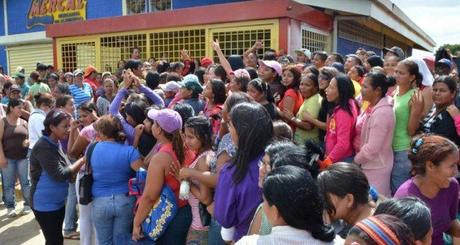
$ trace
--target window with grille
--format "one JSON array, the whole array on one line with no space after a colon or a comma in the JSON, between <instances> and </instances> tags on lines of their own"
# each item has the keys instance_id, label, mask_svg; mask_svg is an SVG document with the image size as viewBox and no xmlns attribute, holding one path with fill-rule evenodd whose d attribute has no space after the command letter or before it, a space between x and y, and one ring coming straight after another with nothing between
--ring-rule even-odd
<instances>
[{"instance_id":1,"label":"window with grille","mask_svg":"<svg viewBox=\"0 0 460 245\"><path fill-rule=\"evenodd\" d=\"M326 51L328 46L328 36L320 33L314 32L308 30L302 29L302 48L304 48L308 49L312 52L319 51Z\"/></svg>"},{"instance_id":2,"label":"window with grille","mask_svg":"<svg viewBox=\"0 0 460 245\"><path fill-rule=\"evenodd\" d=\"M339 21L338 26L338 34L340 38L344 38L350 41L366 44L373 47L379 48L383 47L382 38L382 34L372 30L362 25L355 21L343 20L345 21Z\"/></svg>"},{"instance_id":3,"label":"window with grille","mask_svg":"<svg viewBox=\"0 0 460 245\"><path fill-rule=\"evenodd\" d=\"M144 60L148 58L147 55L147 34L134 34L132 35L106 36L100 38L100 43L101 65L106 71L115 72L117 68L117 65L120 60L125 60L130 59L132 49L135 47L139 48L140 50L141 59Z\"/></svg>"},{"instance_id":4,"label":"window with grille","mask_svg":"<svg viewBox=\"0 0 460 245\"><path fill-rule=\"evenodd\" d=\"M256 41L260 40L263 44L263 49L258 50L258 55L261 59L263 54L266 50L271 48L271 29L260 29L256 30L229 31L214 32L212 35L213 40L218 40L221 48L225 56L227 57L231 55L241 55L249 48L253 46ZM217 54L214 51L213 56L216 61L218 60Z\"/></svg>"},{"instance_id":5,"label":"window with grille","mask_svg":"<svg viewBox=\"0 0 460 245\"><path fill-rule=\"evenodd\" d=\"M125 0L126 2L126 15L145 13L159 11L167 10L171 9L172 4L172 0Z\"/></svg>"},{"instance_id":6,"label":"window with grille","mask_svg":"<svg viewBox=\"0 0 460 245\"><path fill-rule=\"evenodd\" d=\"M163 32L155 32L150 34L150 52L151 56L157 59L166 59L172 61L177 61L181 59L180 55L180 51L184 49L188 50L190 56L200 58L205 56L206 50L206 29L186 29L184 30L173 31Z\"/></svg>"},{"instance_id":7,"label":"window with grille","mask_svg":"<svg viewBox=\"0 0 460 245\"><path fill-rule=\"evenodd\" d=\"M61 48L62 60L62 68L64 72L72 72L76 69L83 69L90 65L96 65L96 47L95 42L82 42L80 43L76 43L62 44Z\"/></svg>"}]
</instances>

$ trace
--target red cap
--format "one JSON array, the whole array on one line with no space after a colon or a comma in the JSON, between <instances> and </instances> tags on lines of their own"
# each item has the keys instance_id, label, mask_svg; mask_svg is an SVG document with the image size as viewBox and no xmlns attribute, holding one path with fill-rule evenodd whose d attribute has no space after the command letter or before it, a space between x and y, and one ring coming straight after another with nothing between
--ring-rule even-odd
<instances>
[{"instance_id":1,"label":"red cap","mask_svg":"<svg viewBox=\"0 0 460 245\"><path fill-rule=\"evenodd\" d=\"M92 72L97 72L97 71L95 67L91 65L89 65L89 66L85 68L84 77L85 78L89 76Z\"/></svg>"},{"instance_id":2,"label":"red cap","mask_svg":"<svg viewBox=\"0 0 460 245\"><path fill-rule=\"evenodd\" d=\"M206 68L210 65L213 64L213 60L212 59L207 57L203 57L200 62L201 66Z\"/></svg>"}]
</instances>

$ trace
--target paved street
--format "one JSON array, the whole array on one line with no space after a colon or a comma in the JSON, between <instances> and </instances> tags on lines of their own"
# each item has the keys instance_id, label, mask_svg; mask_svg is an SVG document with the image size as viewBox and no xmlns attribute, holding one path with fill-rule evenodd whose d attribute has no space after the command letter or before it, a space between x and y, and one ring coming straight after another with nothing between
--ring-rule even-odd
<instances>
[{"instance_id":1,"label":"paved street","mask_svg":"<svg viewBox=\"0 0 460 245\"><path fill-rule=\"evenodd\" d=\"M27 215L19 216L15 218L8 218L6 214L7 214L7 210L3 203L0 206L0 245L18 245L22 244L27 245L38 245L45 244L45 241L38 224L34 218L33 212ZM65 240L64 244L73 245L79 244L79 241L71 240ZM22 200L17 207L18 211L22 209Z\"/></svg>"}]
</instances>

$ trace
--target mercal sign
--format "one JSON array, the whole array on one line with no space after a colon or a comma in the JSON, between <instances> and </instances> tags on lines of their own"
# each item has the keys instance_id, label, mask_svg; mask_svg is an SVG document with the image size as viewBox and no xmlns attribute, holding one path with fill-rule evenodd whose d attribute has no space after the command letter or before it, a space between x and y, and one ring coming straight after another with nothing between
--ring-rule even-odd
<instances>
[{"instance_id":1,"label":"mercal sign","mask_svg":"<svg viewBox=\"0 0 460 245\"><path fill-rule=\"evenodd\" d=\"M86 10L87 0L32 0L27 16L27 28L31 28L38 25L43 25L56 23L60 23L72 21L79 21L86 20Z\"/></svg>"}]
</instances>

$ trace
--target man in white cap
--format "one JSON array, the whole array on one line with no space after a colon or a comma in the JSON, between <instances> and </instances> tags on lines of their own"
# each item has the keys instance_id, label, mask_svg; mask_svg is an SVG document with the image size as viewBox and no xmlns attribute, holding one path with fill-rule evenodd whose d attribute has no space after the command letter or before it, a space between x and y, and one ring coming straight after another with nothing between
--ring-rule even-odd
<instances>
[{"instance_id":1,"label":"man in white cap","mask_svg":"<svg viewBox=\"0 0 460 245\"><path fill-rule=\"evenodd\" d=\"M305 65L309 65L311 62L311 55L312 55L310 50L305 48L301 48L296 50L295 51L295 52L297 56L297 63L303 64Z\"/></svg>"}]
</instances>

